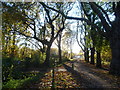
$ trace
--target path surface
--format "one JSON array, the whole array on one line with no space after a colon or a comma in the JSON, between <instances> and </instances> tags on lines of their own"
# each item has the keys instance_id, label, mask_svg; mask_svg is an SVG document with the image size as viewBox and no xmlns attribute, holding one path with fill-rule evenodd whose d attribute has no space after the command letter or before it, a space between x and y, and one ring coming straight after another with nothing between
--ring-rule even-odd
<instances>
[{"instance_id":1,"label":"path surface","mask_svg":"<svg viewBox=\"0 0 120 90\"><path fill-rule=\"evenodd\" d=\"M64 66L56 67L55 70L54 75L54 79L55 83L54 81L55 88L102 88L100 89L109 88L118 88L116 89L120 88L120 85L116 83L113 79L109 78L108 71L96 68L92 66L91 66L83 61L77 61L77 59L74 63L74 69L72 64L71 62L67 62L69 63L62 65ZM40 81L30 86L30 88L51 88L53 84L52 85L53 79L53 74L52 76L53 70L52 68L52 70L46 73L42 79L40 79ZM105 74L102 74L103 73Z\"/></svg>"},{"instance_id":2,"label":"path surface","mask_svg":"<svg viewBox=\"0 0 120 90\"><path fill-rule=\"evenodd\" d=\"M80 88L79 82L78 84L76 81L73 77L71 73L66 70L63 66L59 66L61 67L56 67L54 70L54 88ZM37 83L35 83L29 87L26 88L40 88L38 89L47 88L51 88L53 85L53 69L50 70L50 71L46 73L42 79L39 79L41 80Z\"/></svg>"},{"instance_id":3,"label":"path surface","mask_svg":"<svg viewBox=\"0 0 120 90\"><path fill-rule=\"evenodd\" d=\"M116 88L120 87L120 84L119 86L114 83L112 79L111 81L110 78L106 77L100 73L98 72L104 72L108 73L109 72L104 70L91 67L87 67L89 66L82 61L75 61L74 64L74 71L73 68L70 66L72 66L71 63L68 63L66 66L64 63L64 66L67 70L68 71L74 76L75 79L76 77L77 82L79 82L81 86L81 88Z\"/></svg>"}]
</instances>

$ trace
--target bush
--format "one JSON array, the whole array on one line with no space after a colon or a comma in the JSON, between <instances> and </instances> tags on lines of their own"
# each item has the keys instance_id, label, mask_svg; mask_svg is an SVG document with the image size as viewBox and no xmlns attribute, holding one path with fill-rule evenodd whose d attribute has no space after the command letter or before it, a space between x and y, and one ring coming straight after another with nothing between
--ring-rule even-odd
<instances>
[{"instance_id":1,"label":"bush","mask_svg":"<svg viewBox=\"0 0 120 90\"><path fill-rule=\"evenodd\" d=\"M26 77L23 79L17 79L19 80L12 79L9 81L3 84L3 88L23 88L39 80L44 74L40 73L36 74L34 74L30 73L32 74L28 73L28 77Z\"/></svg>"}]
</instances>

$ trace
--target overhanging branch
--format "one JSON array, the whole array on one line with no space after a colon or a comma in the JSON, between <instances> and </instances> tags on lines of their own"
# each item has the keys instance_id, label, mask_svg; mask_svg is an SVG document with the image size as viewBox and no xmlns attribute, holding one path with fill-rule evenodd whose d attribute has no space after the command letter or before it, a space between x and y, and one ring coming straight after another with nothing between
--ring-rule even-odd
<instances>
[{"instance_id":1,"label":"overhanging branch","mask_svg":"<svg viewBox=\"0 0 120 90\"><path fill-rule=\"evenodd\" d=\"M106 21L103 15L96 5L95 4L94 2L91 2L89 3L92 9L97 15L100 19L104 28L109 35L110 30L111 32L111 27L109 25Z\"/></svg>"},{"instance_id":2,"label":"overhanging branch","mask_svg":"<svg viewBox=\"0 0 120 90\"><path fill-rule=\"evenodd\" d=\"M43 44L48 45L50 43L46 40L40 40L39 38L30 36L27 35L18 31L15 32L17 32L21 35L22 35L28 38L32 38L42 43Z\"/></svg>"},{"instance_id":3,"label":"overhanging branch","mask_svg":"<svg viewBox=\"0 0 120 90\"><path fill-rule=\"evenodd\" d=\"M89 19L76 17L67 16L62 12L53 8L48 6L42 2L40 2L40 4L47 8L57 12L58 13L59 13L64 17L66 18L64 19L70 19L77 20L84 21L89 25L90 25L95 28L100 32L101 32L102 35L106 37L107 37L106 33L102 32L97 25L96 25L88 20ZM108 27L110 30L109 24Z\"/></svg>"}]
</instances>

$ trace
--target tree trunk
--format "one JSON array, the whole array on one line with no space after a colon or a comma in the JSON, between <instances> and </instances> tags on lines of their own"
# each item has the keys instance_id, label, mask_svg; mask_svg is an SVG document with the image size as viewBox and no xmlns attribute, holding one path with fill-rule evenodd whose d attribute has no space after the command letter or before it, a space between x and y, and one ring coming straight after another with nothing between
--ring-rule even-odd
<instances>
[{"instance_id":1,"label":"tree trunk","mask_svg":"<svg viewBox=\"0 0 120 90\"><path fill-rule=\"evenodd\" d=\"M46 58L44 62L44 65L48 67L50 66L50 51L51 45L47 45L46 56Z\"/></svg>"},{"instance_id":2,"label":"tree trunk","mask_svg":"<svg viewBox=\"0 0 120 90\"><path fill-rule=\"evenodd\" d=\"M84 57L85 57L85 61L88 62L89 62L89 52L88 48L85 48Z\"/></svg>"},{"instance_id":3,"label":"tree trunk","mask_svg":"<svg viewBox=\"0 0 120 90\"><path fill-rule=\"evenodd\" d=\"M91 49L91 60L90 64L94 64L95 63L94 59L95 49L94 47L92 48Z\"/></svg>"},{"instance_id":4,"label":"tree trunk","mask_svg":"<svg viewBox=\"0 0 120 90\"><path fill-rule=\"evenodd\" d=\"M115 74L120 75L120 2L118 2L115 10L115 14L116 18L112 25L112 30L111 34L112 34L110 39L110 43L112 51L112 60L110 66L110 72L111 74Z\"/></svg>"},{"instance_id":5,"label":"tree trunk","mask_svg":"<svg viewBox=\"0 0 120 90\"><path fill-rule=\"evenodd\" d=\"M58 39L59 37L58 44L59 56L59 63L62 63L61 50L61 34L59 34L59 35Z\"/></svg>"},{"instance_id":6,"label":"tree trunk","mask_svg":"<svg viewBox=\"0 0 120 90\"><path fill-rule=\"evenodd\" d=\"M84 58L86 62L86 50L84 53Z\"/></svg>"},{"instance_id":7,"label":"tree trunk","mask_svg":"<svg viewBox=\"0 0 120 90\"><path fill-rule=\"evenodd\" d=\"M117 40L118 39L114 40L114 43L111 43L112 55L112 60L110 66L110 72L111 74L115 74L120 75L120 38Z\"/></svg>"},{"instance_id":8,"label":"tree trunk","mask_svg":"<svg viewBox=\"0 0 120 90\"><path fill-rule=\"evenodd\" d=\"M101 57L100 53L101 55L100 51L97 51L97 58L96 63L96 67L101 68L102 67L101 64Z\"/></svg>"}]
</instances>

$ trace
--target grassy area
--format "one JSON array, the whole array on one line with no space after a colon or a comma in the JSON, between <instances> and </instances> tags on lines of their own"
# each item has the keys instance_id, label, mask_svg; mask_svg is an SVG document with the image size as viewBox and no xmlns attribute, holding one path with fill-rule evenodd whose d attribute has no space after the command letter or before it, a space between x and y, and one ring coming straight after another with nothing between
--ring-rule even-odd
<instances>
[{"instance_id":1,"label":"grassy area","mask_svg":"<svg viewBox=\"0 0 120 90\"><path fill-rule=\"evenodd\" d=\"M27 73L21 70L20 68L26 68L24 67L19 67L21 65L17 66L19 65L16 65L17 67L14 67L15 69L8 70L12 72L11 73L10 75L9 73L10 79L9 76L7 80L3 82L3 88L21 88L28 87L33 84L40 80L41 77L44 76L44 73L39 73L29 72ZM60 66L64 64L66 62L70 60L66 58L63 58L62 63L60 64L57 62L55 65L55 67ZM51 68L53 68L54 66L54 64L51 64Z\"/></svg>"},{"instance_id":2,"label":"grassy area","mask_svg":"<svg viewBox=\"0 0 120 90\"><path fill-rule=\"evenodd\" d=\"M38 81L38 80L45 74L39 73L35 75L34 75L31 77L26 78L24 79L20 79L18 80L12 79L6 83L3 84L3 88L23 88L33 83Z\"/></svg>"}]
</instances>

